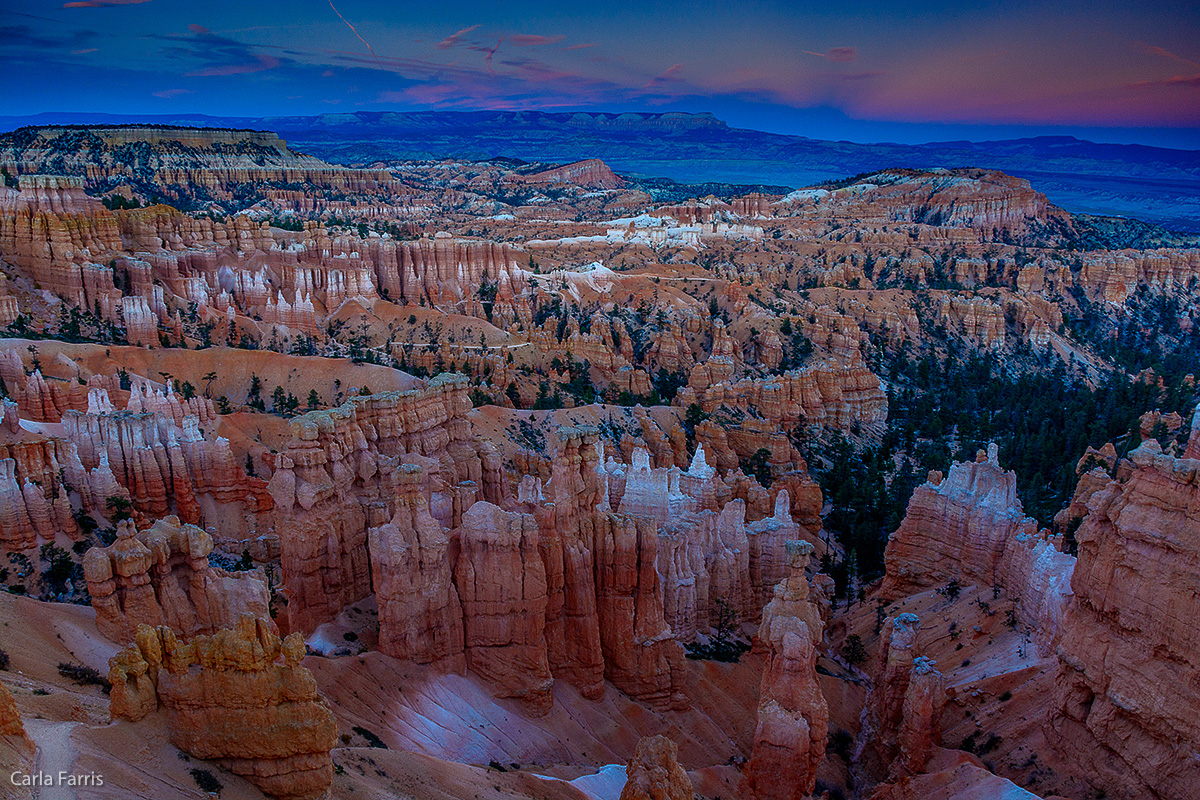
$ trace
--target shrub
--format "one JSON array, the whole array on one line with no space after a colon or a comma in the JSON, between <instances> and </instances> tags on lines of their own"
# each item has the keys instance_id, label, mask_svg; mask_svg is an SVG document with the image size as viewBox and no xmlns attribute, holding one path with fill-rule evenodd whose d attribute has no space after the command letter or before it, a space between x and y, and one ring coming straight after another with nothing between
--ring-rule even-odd
<instances>
[{"instance_id":1,"label":"shrub","mask_svg":"<svg viewBox=\"0 0 1200 800\"><path fill-rule=\"evenodd\" d=\"M219 794L224 787L211 771L197 768L192 768L190 773L199 788L204 792Z\"/></svg>"},{"instance_id":2,"label":"shrub","mask_svg":"<svg viewBox=\"0 0 1200 800\"><path fill-rule=\"evenodd\" d=\"M946 586L938 590L939 593L945 595L952 601L957 600L961 593L961 583L956 579L952 579Z\"/></svg>"},{"instance_id":3,"label":"shrub","mask_svg":"<svg viewBox=\"0 0 1200 800\"><path fill-rule=\"evenodd\" d=\"M864 662L868 656L867 652L860 635L856 634L850 634L847 638L843 650L843 655L847 662L853 666Z\"/></svg>"},{"instance_id":4,"label":"shrub","mask_svg":"<svg viewBox=\"0 0 1200 800\"><path fill-rule=\"evenodd\" d=\"M124 497L115 495L106 498L106 505L114 521L122 521L131 518L132 504L130 500Z\"/></svg>"},{"instance_id":5,"label":"shrub","mask_svg":"<svg viewBox=\"0 0 1200 800\"><path fill-rule=\"evenodd\" d=\"M82 665L69 662L59 662L58 667L58 673L80 685L94 685L99 686L107 693L111 688L109 681L100 674L96 669Z\"/></svg>"},{"instance_id":6,"label":"shrub","mask_svg":"<svg viewBox=\"0 0 1200 800\"><path fill-rule=\"evenodd\" d=\"M0 649L0 671L7 671L10 663L10 657L5 650Z\"/></svg>"},{"instance_id":7,"label":"shrub","mask_svg":"<svg viewBox=\"0 0 1200 800\"><path fill-rule=\"evenodd\" d=\"M373 748L384 749L389 749L387 745L373 732L361 726L353 726L352 731L357 734L367 741L368 745Z\"/></svg>"},{"instance_id":8,"label":"shrub","mask_svg":"<svg viewBox=\"0 0 1200 800\"><path fill-rule=\"evenodd\" d=\"M738 612L725 600L719 597L714 600L715 624L716 631L710 642L706 644L697 642L686 644L687 658L695 660L713 660L726 663L737 663L742 655L751 649L751 644L736 637L738 622Z\"/></svg>"},{"instance_id":9,"label":"shrub","mask_svg":"<svg viewBox=\"0 0 1200 800\"><path fill-rule=\"evenodd\" d=\"M844 761L849 763L854 743L854 739L851 733L844 729L839 728L833 731L829 736L826 748L828 752L834 753Z\"/></svg>"}]
</instances>

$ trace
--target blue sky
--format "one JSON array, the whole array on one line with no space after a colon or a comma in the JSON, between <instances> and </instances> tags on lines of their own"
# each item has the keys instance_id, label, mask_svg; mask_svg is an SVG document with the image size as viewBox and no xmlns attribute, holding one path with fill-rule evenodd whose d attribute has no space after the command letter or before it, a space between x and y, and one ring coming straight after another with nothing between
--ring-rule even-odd
<instances>
[{"instance_id":1,"label":"blue sky","mask_svg":"<svg viewBox=\"0 0 1200 800\"><path fill-rule=\"evenodd\" d=\"M1103 141L1127 141L1200 148L1200 11L1195 3L1037 2L764 2L406 3L371 0L308 0L229 3L180 0L0 0L0 115L24 115L47 111L258 116L363 110L502 109L711 111L733 125L826 138L908 141L1071 133Z\"/></svg>"}]
</instances>

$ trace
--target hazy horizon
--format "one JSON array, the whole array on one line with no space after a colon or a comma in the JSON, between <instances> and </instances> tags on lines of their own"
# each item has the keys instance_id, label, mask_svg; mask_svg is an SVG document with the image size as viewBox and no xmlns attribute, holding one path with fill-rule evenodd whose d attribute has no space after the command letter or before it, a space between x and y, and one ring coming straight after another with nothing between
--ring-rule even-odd
<instances>
[{"instance_id":1,"label":"hazy horizon","mask_svg":"<svg viewBox=\"0 0 1200 800\"><path fill-rule=\"evenodd\" d=\"M171 0L32 0L6 12L0 31L0 61L9 79L0 89L0 106L7 115L114 113L127 116L198 114L235 117L297 116L357 110L411 112L435 110L656 111L710 112L735 127L821 139L908 143L1072 135L1092 141L1200 149L1200 12L1191 4L1166 0L1129 9L1118 3L1019 3L963 5L927 0L898 9L874 0L861 0L832 9L820 4L765 2L737 6L698 3L681 12L676 4L604 2L570 10L528 2L501 8L470 2L451 7L396 9L381 0L354 0L298 6L277 0L237 5Z\"/></svg>"},{"instance_id":2,"label":"hazy horizon","mask_svg":"<svg viewBox=\"0 0 1200 800\"><path fill-rule=\"evenodd\" d=\"M501 113L534 112L556 114L584 113L595 114L644 114L681 113L692 115L710 114L731 128L830 141L844 141L860 144L892 144L919 145L958 141L981 142L1049 137L1071 137L1099 144L1127 144L1181 150L1200 150L1200 128L1172 129L1096 128L1072 126L956 125L934 123L915 123L899 126L873 121L845 120L840 125L830 121L808 126L800 124L793 126L729 119L710 111L650 111L638 109L568 108L551 110L539 109L401 109L380 108L263 115L224 114L207 111L149 112L74 111L51 110L25 115L0 115L0 133L26 125L67 124L143 124L147 120L164 124L189 118L208 119L218 123L224 120L262 120L347 115L358 112L407 114L496 112Z\"/></svg>"}]
</instances>

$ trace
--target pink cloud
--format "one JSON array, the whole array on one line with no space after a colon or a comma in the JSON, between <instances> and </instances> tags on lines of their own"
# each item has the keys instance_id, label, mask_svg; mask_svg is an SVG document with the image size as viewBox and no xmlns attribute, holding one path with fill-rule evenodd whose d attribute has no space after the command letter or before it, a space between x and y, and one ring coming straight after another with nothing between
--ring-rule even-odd
<instances>
[{"instance_id":1,"label":"pink cloud","mask_svg":"<svg viewBox=\"0 0 1200 800\"><path fill-rule=\"evenodd\" d=\"M189 24L188 27L189 31L195 34L207 34L211 32L210 30L203 26L198 24Z\"/></svg>"},{"instance_id":2,"label":"pink cloud","mask_svg":"<svg viewBox=\"0 0 1200 800\"><path fill-rule=\"evenodd\" d=\"M257 55L254 62L239 64L224 65L211 67L196 71L185 73L185 77L204 77L225 76L254 73L274 69L280 65L280 60L272 56Z\"/></svg>"},{"instance_id":3,"label":"pink cloud","mask_svg":"<svg viewBox=\"0 0 1200 800\"><path fill-rule=\"evenodd\" d=\"M563 50L569 51L595 47L598 46L597 43L583 43L565 47Z\"/></svg>"},{"instance_id":4,"label":"pink cloud","mask_svg":"<svg viewBox=\"0 0 1200 800\"><path fill-rule=\"evenodd\" d=\"M1134 89L1138 89L1154 87L1167 87L1171 86L1194 87L1200 87L1200 74L1186 76L1182 75L1175 75L1165 79L1149 81L1141 81L1130 84L1129 88Z\"/></svg>"},{"instance_id":5,"label":"pink cloud","mask_svg":"<svg viewBox=\"0 0 1200 800\"><path fill-rule=\"evenodd\" d=\"M540 35L519 34L508 37L508 41L515 45L524 47L545 45L558 43L567 38L563 35L549 37Z\"/></svg>"},{"instance_id":6,"label":"pink cloud","mask_svg":"<svg viewBox=\"0 0 1200 800\"><path fill-rule=\"evenodd\" d=\"M1164 48L1147 44L1143 42L1136 43L1147 53L1161 57L1196 68L1200 68L1200 63L1178 55Z\"/></svg>"},{"instance_id":7,"label":"pink cloud","mask_svg":"<svg viewBox=\"0 0 1200 800\"><path fill-rule=\"evenodd\" d=\"M462 29L452 34L436 44L435 47L439 49L449 49L457 45L465 35L479 28L481 26L477 24Z\"/></svg>"},{"instance_id":8,"label":"pink cloud","mask_svg":"<svg viewBox=\"0 0 1200 800\"><path fill-rule=\"evenodd\" d=\"M175 88L171 89L153 92L153 96L161 98L170 99L181 95L193 93L192 90L179 88Z\"/></svg>"},{"instance_id":9,"label":"pink cloud","mask_svg":"<svg viewBox=\"0 0 1200 800\"><path fill-rule=\"evenodd\" d=\"M841 63L853 61L857 58L857 48L844 46L831 48L825 52L807 51L803 51L804 53L826 59L833 62L837 62Z\"/></svg>"},{"instance_id":10,"label":"pink cloud","mask_svg":"<svg viewBox=\"0 0 1200 800\"><path fill-rule=\"evenodd\" d=\"M682 70L682 64L676 63L657 76L651 79L643 88L649 89L661 87L664 84L681 82L683 80L679 75Z\"/></svg>"},{"instance_id":11,"label":"pink cloud","mask_svg":"<svg viewBox=\"0 0 1200 800\"><path fill-rule=\"evenodd\" d=\"M96 8L139 4L147 2L151 2L151 0L76 0L78 1L64 3L63 8Z\"/></svg>"}]
</instances>

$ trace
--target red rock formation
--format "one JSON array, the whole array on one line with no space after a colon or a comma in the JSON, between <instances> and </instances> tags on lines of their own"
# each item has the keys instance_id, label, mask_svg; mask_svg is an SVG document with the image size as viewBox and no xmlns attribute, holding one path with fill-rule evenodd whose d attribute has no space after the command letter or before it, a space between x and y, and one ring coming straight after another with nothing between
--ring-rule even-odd
<instances>
[{"instance_id":1,"label":"red rock formation","mask_svg":"<svg viewBox=\"0 0 1200 800\"><path fill-rule=\"evenodd\" d=\"M308 631L336 616L344 606L362 599L372 592L367 537L369 528L383 524L395 516L399 457L413 454L426 460L429 482L425 490L433 517L447 527L455 526L464 510L458 493L461 481L481 482L482 469L478 454L469 440L465 412L471 408L465 376L435 377L426 389L356 397L339 408L307 414L291 422L294 437L281 454L268 488L276 504L276 529L289 531L280 541L290 629Z\"/></svg>"},{"instance_id":2,"label":"red rock formation","mask_svg":"<svg viewBox=\"0 0 1200 800\"><path fill-rule=\"evenodd\" d=\"M866 747L861 748L858 764L868 773L892 781L923 772L935 748L940 743L940 715L947 699L944 680L931 659L915 656L920 620L912 613L903 613L882 623L878 668L868 697L861 738Z\"/></svg>"},{"instance_id":3,"label":"red rock formation","mask_svg":"<svg viewBox=\"0 0 1200 800\"><path fill-rule=\"evenodd\" d=\"M954 580L967 584L1002 587L1017 597L1019 613L1037 630L1039 649L1050 653L1059 633L1059 623L1069 595L1069 582L1075 559L1060 552L1061 539L1038 531L1035 520L1024 516L1016 494L1015 473L999 468L995 444L990 446L986 458L981 451L976 461L954 464L946 480L931 481L915 489L903 523L890 537L885 553L886 574L880 589L881 598L895 598Z\"/></svg>"},{"instance_id":4,"label":"red rock formation","mask_svg":"<svg viewBox=\"0 0 1200 800\"><path fill-rule=\"evenodd\" d=\"M1078 479L1070 504L1054 516L1054 527L1056 531L1064 531L1076 520L1081 520L1088 514L1088 503L1095 493L1107 486L1117 466L1118 459L1115 447L1112 443L1106 443L1100 450L1089 447L1077 464L1076 471Z\"/></svg>"},{"instance_id":5,"label":"red rock formation","mask_svg":"<svg viewBox=\"0 0 1200 800\"><path fill-rule=\"evenodd\" d=\"M1028 181L993 170L969 169L890 169L869 175L848 186L831 190L805 190L782 198L775 206L783 211L798 200L814 200L828 213L853 215L864 223L879 221L910 223L949 227L970 227L990 231L995 228L1024 231L1029 222L1043 222L1055 212L1044 195L1033 190Z\"/></svg>"},{"instance_id":6,"label":"red rock formation","mask_svg":"<svg viewBox=\"0 0 1200 800\"><path fill-rule=\"evenodd\" d=\"M312 800L325 796L333 776L331 751L337 742L337 723L325 700L319 695L313 675L300 663L306 650L302 636L294 633L282 641L266 621L245 615L234 628L181 643L169 628L138 627L135 645L110 659L111 711L113 718L135 721L159 707L165 708L170 742L194 757L214 760L227 769L246 778L265 793L283 800Z\"/></svg>"},{"instance_id":7,"label":"red rock formation","mask_svg":"<svg viewBox=\"0 0 1200 800\"><path fill-rule=\"evenodd\" d=\"M902 724L897 735L899 754L890 771L890 775L914 775L924 772L934 749L940 742L940 715L946 700L944 679L931 660L918 656L913 662L911 675L905 695L901 713Z\"/></svg>"},{"instance_id":8,"label":"red rock formation","mask_svg":"<svg viewBox=\"0 0 1200 800\"><path fill-rule=\"evenodd\" d=\"M898 734L905 721L903 710L913 671L916 642L920 624L919 617L910 613L904 613L884 621L879 644L879 664L869 696L864 731L871 748L872 763L868 766L882 774L891 770L889 765L895 764L898 753Z\"/></svg>"},{"instance_id":9,"label":"red rock formation","mask_svg":"<svg viewBox=\"0 0 1200 800\"><path fill-rule=\"evenodd\" d=\"M827 704L818 684L815 667L818 647L823 638L823 625L817 605L809 600L809 587L804 571L813 549L809 543L788 542L789 577L775 587L774 598L764 611L758 639L770 649L762 681L753 751L746 769L746 783L749 796L761 800L800 800L811 795L815 786L817 769L825 755L829 716Z\"/></svg>"},{"instance_id":10,"label":"red rock formation","mask_svg":"<svg viewBox=\"0 0 1200 800\"><path fill-rule=\"evenodd\" d=\"M27 739L26 734L19 710L11 693L4 684L0 684L0 736L15 736Z\"/></svg>"},{"instance_id":11,"label":"red rock formation","mask_svg":"<svg viewBox=\"0 0 1200 800\"><path fill-rule=\"evenodd\" d=\"M539 503L532 508L539 525L539 543L547 578L546 638L551 669L555 677L563 677L588 697L602 697L604 677L628 695L662 707L682 704L683 654L664 619L662 590L655 566L658 538L652 520L610 512L607 496L607 481L601 469L595 428L559 428L559 450L552 463L552 474Z\"/></svg>"},{"instance_id":12,"label":"red rock formation","mask_svg":"<svg viewBox=\"0 0 1200 800\"><path fill-rule=\"evenodd\" d=\"M1040 800L1038 796L985 769L976 757L959 751L942 750L937 755L936 763L931 764L929 773L912 776L905 776L876 788L869 800Z\"/></svg>"},{"instance_id":13,"label":"red rock formation","mask_svg":"<svg viewBox=\"0 0 1200 800\"><path fill-rule=\"evenodd\" d=\"M15 405L5 400L5 425L0 431L0 549L12 551L28 551L40 543L53 542L60 533L72 539L78 538L79 532L69 497L70 486L85 483L76 450L69 442L26 434L21 431Z\"/></svg>"},{"instance_id":14,"label":"red rock formation","mask_svg":"<svg viewBox=\"0 0 1200 800\"><path fill-rule=\"evenodd\" d=\"M477 502L463 516L463 525L458 529L461 551L455 566L455 581L462 604L465 632L466 661L469 668L495 686L500 696L521 699L535 716L547 713L552 705L552 681L545 638L546 596L546 572L538 548L538 530L533 515L507 512L487 502Z\"/></svg>"},{"instance_id":15,"label":"red rock formation","mask_svg":"<svg viewBox=\"0 0 1200 800\"><path fill-rule=\"evenodd\" d=\"M1192 416L1191 422L1189 439L1184 454L1184 458L1195 459L1200 459L1200 405L1198 405Z\"/></svg>"},{"instance_id":16,"label":"red rock formation","mask_svg":"<svg viewBox=\"0 0 1200 800\"><path fill-rule=\"evenodd\" d=\"M313 157L293 153L276 134L262 131L158 127L89 126L86 130L46 127L25 129L23 138L7 137L0 142L0 157L19 178L23 189L31 173L68 171L84 175L90 188L101 189L138 179L165 192L177 191L181 200L203 192L204 196L226 201L234 199L240 185L256 185L268 197L277 191L270 187L282 183L304 183L312 187L308 194L328 192L363 194L402 194L406 191L386 170L362 170L333 166ZM136 174L126 159L130 145L139 150Z\"/></svg>"},{"instance_id":17,"label":"red rock formation","mask_svg":"<svg viewBox=\"0 0 1200 800\"><path fill-rule=\"evenodd\" d=\"M210 566L208 557L213 548L212 538L200 528L180 523L177 517L167 517L140 533L129 520L119 524L117 539L111 546L90 548L83 559L84 572L100 632L117 643L131 642L139 625L166 626L184 638L233 626L244 612L269 620L269 595L262 571L230 572Z\"/></svg>"},{"instance_id":18,"label":"red rock formation","mask_svg":"<svg viewBox=\"0 0 1200 800\"><path fill-rule=\"evenodd\" d=\"M272 499L263 480L247 475L225 438L207 438L200 425L216 418L211 402L197 398L183 402L169 390L165 393L134 387L129 399L130 411L106 412L107 397L95 392L87 414L67 410L62 418L66 438L77 446L80 461L87 472L73 485L86 495L84 506L107 515L106 499L114 494L128 498L138 512L152 519L170 514L217 531L220 543L236 552L247 549L265 558L273 554Z\"/></svg>"},{"instance_id":19,"label":"red rock formation","mask_svg":"<svg viewBox=\"0 0 1200 800\"><path fill-rule=\"evenodd\" d=\"M395 513L390 521L368 531L372 578L380 615L379 650L389 655L422 663L436 663L449 670L460 670L465 666L464 649L463 610L454 584L449 538L439 522L430 515L428 502L423 494L424 473L418 466L405 464L399 468Z\"/></svg>"},{"instance_id":20,"label":"red rock formation","mask_svg":"<svg viewBox=\"0 0 1200 800\"><path fill-rule=\"evenodd\" d=\"M1200 696L1193 688L1200 679L1200 647L1195 620L1200 614L1200 595L1195 589L1200 571L1200 518L1196 511L1200 493L1199 462L1164 455L1152 439L1130 454L1133 470L1126 481L1113 481L1089 499L1090 512L1076 533L1080 554L1071 584L1074 594L1063 620L1063 635L1058 651L1060 666L1046 738L1078 767L1077 774L1092 785L1116 796L1164 798L1190 797L1200 785L1200 765L1192 755L1200 749Z\"/></svg>"},{"instance_id":21,"label":"red rock formation","mask_svg":"<svg viewBox=\"0 0 1200 800\"><path fill-rule=\"evenodd\" d=\"M793 426L802 420L814 425L818 423L848 429L855 423L870 424L886 421L887 403L878 378L867 369L859 359L848 364L830 361L822 361L782 375L763 379L746 379L734 382L721 381L711 385L697 378L697 372L693 371L689 389L681 390L679 403L697 402L709 414L722 406L745 410L754 405L762 417L785 426Z\"/></svg>"},{"instance_id":22,"label":"red rock formation","mask_svg":"<svg viewBox=\"0 0 1200 800\"><path fill-rule=\"evenodd\" d=\"M521 178L524 182L536 184L552 184L571 183L592 188L611 189L619 189L626 185L625 181L611 171L608 165L599 159L588 159L544 170Z\"/></svg>"},{"instance_id":23,"label":"red rock formation","mask_svg":"<svg viewBox=\"0 0 1200 800\"><path fill-rule=\"evenodd\" d=\"M654 524L643 518L603 513L596 520L593 556L595 569L597 618L604 657L604 676L626 694L655 706L678 707L687 705L681 691L684 677L683 653L664 617L662 593L656 568L657 536Z\"/></svg>"},{"instance_id":24,"label":"red rock formation","mask_svg":"<svg viewBox=\"0 0 1200 800\"><path fill-rule=\"evenodd\" d=\"M618 800L693 800L692 784L683 768L679 765L677 747L671 740L663 736L653 736L640 739L633 757L627 767L625 784Z\"/></svg>"}]
</instances>

